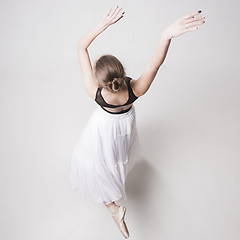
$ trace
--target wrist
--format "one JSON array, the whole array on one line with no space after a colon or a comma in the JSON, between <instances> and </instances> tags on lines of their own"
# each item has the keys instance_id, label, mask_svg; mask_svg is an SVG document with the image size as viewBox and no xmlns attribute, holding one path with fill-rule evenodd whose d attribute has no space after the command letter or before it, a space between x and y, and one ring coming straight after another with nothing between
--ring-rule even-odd
<instances>
[{"instance_id":1,"label":"wrist","mask_svg":"<svg viewBox=\"0 0 240 240\"><path fill-rule=\"evenodd\" d=\"M163 39L168 41L172 39L173 37L168 34L167 32L163 31L162 35L161 36Z\"/></svg>"},{"instance_id":2,"label":"wrist","mask_svg":"<svg viewBox=\"0 0 240 240\"><path fill-rule=\"evenodd\" d=\"M106 27L108 26L104 26L101 22L99 23L98 23L96 27L98 30L102 32L103 31L108 28Z\"/></svg>"}]
</instances>

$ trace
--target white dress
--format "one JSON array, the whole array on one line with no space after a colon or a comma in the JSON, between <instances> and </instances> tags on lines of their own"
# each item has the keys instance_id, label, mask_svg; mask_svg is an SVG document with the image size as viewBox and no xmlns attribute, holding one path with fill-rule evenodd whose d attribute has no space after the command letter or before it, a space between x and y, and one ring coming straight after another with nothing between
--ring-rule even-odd
<instances>
[{"instance_id":1,"label":"white dress","mask_svg":"<svg viewBox=\"0 0 240 240\"><path fill-rule=\"evenodd\" d=\"M82 133L79 139L76 143L73 150L69 174L69 182L72 190L80 192L81 196L89 200L99 203L103 203L107 204L113 201L121 200L127 200L125 188L126 177L137 162L141 155L139 139L136 124L135 106L132 103L132 106L128 112L117 114L113 114L106 111L100 106L98 105L84 128Z\"/></svg>"}]
</instances>

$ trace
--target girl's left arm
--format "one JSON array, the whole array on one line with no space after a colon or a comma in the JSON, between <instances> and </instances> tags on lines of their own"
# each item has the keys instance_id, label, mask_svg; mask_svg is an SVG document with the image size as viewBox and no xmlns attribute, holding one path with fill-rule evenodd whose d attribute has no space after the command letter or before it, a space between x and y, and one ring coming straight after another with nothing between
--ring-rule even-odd
<instances>
[{"instance_id":1,"label":"girl's left arm","mask_svg":"<svg viewBox=\"0 0 240 240\"><path fill-rule=\"evenodd\" d=\"M77 44L78 56L81 70L83 78L85 88L89 96L95 99L95 97L96 91L99 85L98 82L95 77L90 60L89 54L87 49L94 39L101 33L111 25L115 23L121 18L123 17L123 12L118 18L117 16L121 9L123 9L116 6L113 12L111 12L111 8L108 13L107 13L99 24L98 24L91 30L87 33L79 40Z\"/></svg>"}]
</instances>

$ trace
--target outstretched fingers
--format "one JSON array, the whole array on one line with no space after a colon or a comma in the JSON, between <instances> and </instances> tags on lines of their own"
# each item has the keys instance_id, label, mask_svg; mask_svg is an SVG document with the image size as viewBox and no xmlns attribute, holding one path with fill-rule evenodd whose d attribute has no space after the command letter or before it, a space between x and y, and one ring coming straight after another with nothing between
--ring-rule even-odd
<instances>
[{"instance_id":1,"label":"outstretched fingers","mask_svg":"<svg viewBox=\"0 0 240 240\"><path fill-rule=\"evenodd\" d=\"M122 9L123 8L117 5L112 12L112 8L110 8L101 21L101 23L100 24L105 27L109 27L111 25L115 23L120 20L123 16L125 12L121 12L123 13L119 15L119 13Z\"/></svg>"},{"instance_id":2,"label":"outstretched fingers","mask_svg":"<svg viewBox=\"0 0 240 240\"><path fill-rule=\"evenodd\" d=\"M120 18L122 18L124 13L122 13L122 14L118 16L119 12L123 9L121 7L120 9L117 5L117 8L114 10L116 10L113 15L112 17L113 23L117 22Z\"/></svg>"},{"instance_id":3,"label":"outstretched fingers","mask_svg":"<svg viewBox=\"0 0 240 240\"><path fill-rule=\"evenodd\" d=\"M121 8L117 5L116 9L115 7L114 17L116 17L121 10L123 8Z\"/></svg>"},{"instance_id":4,"label":"outstretched fingers","mask_svg":"<svg viewBox=\"0 0 240 240\"><path fill-rule=\"evenodd\" d=\"M114 12L113 10L111 17L115 15L113 14L115 14L117 9L118 9L119 6L118 5L114 8Z\"/></svg>"},{"instance_id":5,"label":"outstretched fingers","mask_svg":"<svg viewBox=\"0 0 240 240\"><path fill-rule=\"evenodd\" d=\"M115 18L117 16L122 9L123 8L119 8L115 15ZM120 16L121 16L121 15L120 14Z\"/></svg>"},{"instance_id":6,"label":"outstretched fingers","mask_svg":"<svg viewBox=\"0 0 240 240\"><path fill-rule=\"evenodd\" d=\"M185 28L187 28L197 26L202 24L206 22L204 21L195 21L191 22L187 24L185 24Z\"/></svg>"},{"instance_id":7,"label":"outstretched fingers","mask_svg":"<svg viewBox=\"0 0 240 240\"><path fill-rule=\"evenodd\" d=\"M201 10L197 11L195 11L184 16L181 18L184 20L191 18L194 18L194 16L199 15L201 12Z\"/></svg>"},{"instance_id":8,"label":"outstretched fingers","mask_svg":"<svg viewBox=\"0 0 240 240\"><path fill-rule=\"evenodd\" d=\"M118 16L119 12L123 9L121 8L117 5L114 10L109 16L110 20L112 23L116 23L117 21L123 17L124 12Z\"/></svg>"},{"instance_id":9,"label":"outstretched fingers","mask_svg":"<svg viewBox=\"0 0 240 240\"><path fill-rule=\"evenodd\" d=\"M114 21L113 23L115 23L121 19L123 17L124 13L120 14L122 15L118 15L120 16L115 19L114 17L115 20Z\"/></svg>"},{"instance_id":10,"label":"outstretched fingers","mask_svg":"<svg viewBox=\"0 0 240 240\"><path fill-rule=\"evenodd\" d=\"M112 11L112 8L110 8L110 9L106 15L104 16L107 17L109 16L111 11Z\"/></svg>"},{"instance_id":11,"label":"outstretched fingers","mask_svg":"<svg viewBox=\"0 0 240 240\"><path fill-rule=\"evenodd\" d=\"M115 16L116 10L120 7L117 5L114 9L112 13L112 8L110 8L110 9L106 15L107 17L111 17L110 18Z\"/></svg>"},{"instance_id":12,"label":"outstretched fingers","mask_svg":"<svg viewBox=\"0 0 240 240\"><path fill-rule=\"evenodd\" d=\"M109 16L107 17L114 18L118 15L118 14L122 8L119 8L118 4L114 9L113 12L109 13Z\"/></svg>"},{"instance_id":13,"label":"outstretched fingers","mask_svg":"<svg viewBox=\"0 0 240 240\"><path fill-rule=\"evenodd\" d=\"M201 20L205 18L204 16L200 16L196 18L194 18L194 17L183 21L186 23L186 24L194 22Z\"/></svg>"},{"instance_id":14,"label":"outstretched fingers","mask_svg":"<svg viewBox=\"0 0 240 240\"><path fill-rule=\"evenodd\" d=\"M200 25L201 25L205 23L206 22L202 20L206 17L202 16L196 17L193 17L201 13L201 9L200 11L196 11L186 15L181 19L184 25L184 27L185 31L183 32L194 31L198 29L197 27L194 27Z\"/></svg>"}]
</instances>

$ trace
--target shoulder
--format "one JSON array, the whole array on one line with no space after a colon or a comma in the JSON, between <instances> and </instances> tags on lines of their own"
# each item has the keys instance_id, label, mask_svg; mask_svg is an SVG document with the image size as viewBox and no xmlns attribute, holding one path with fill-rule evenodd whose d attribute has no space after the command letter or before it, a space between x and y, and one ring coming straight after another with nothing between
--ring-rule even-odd
<instances>
[{"instance_id":1,"label":"shoulder","mask_svg":"<svg viewBox=\"0 0 240 240\"><path fill-rule=\"evenodd\" d=\"M136 97L140 97L141 96L135 89L135 87L137 80L131 79L133 78L128 77L129 79L130 86L133 92Z\"/></svg>"}]
</instances>

